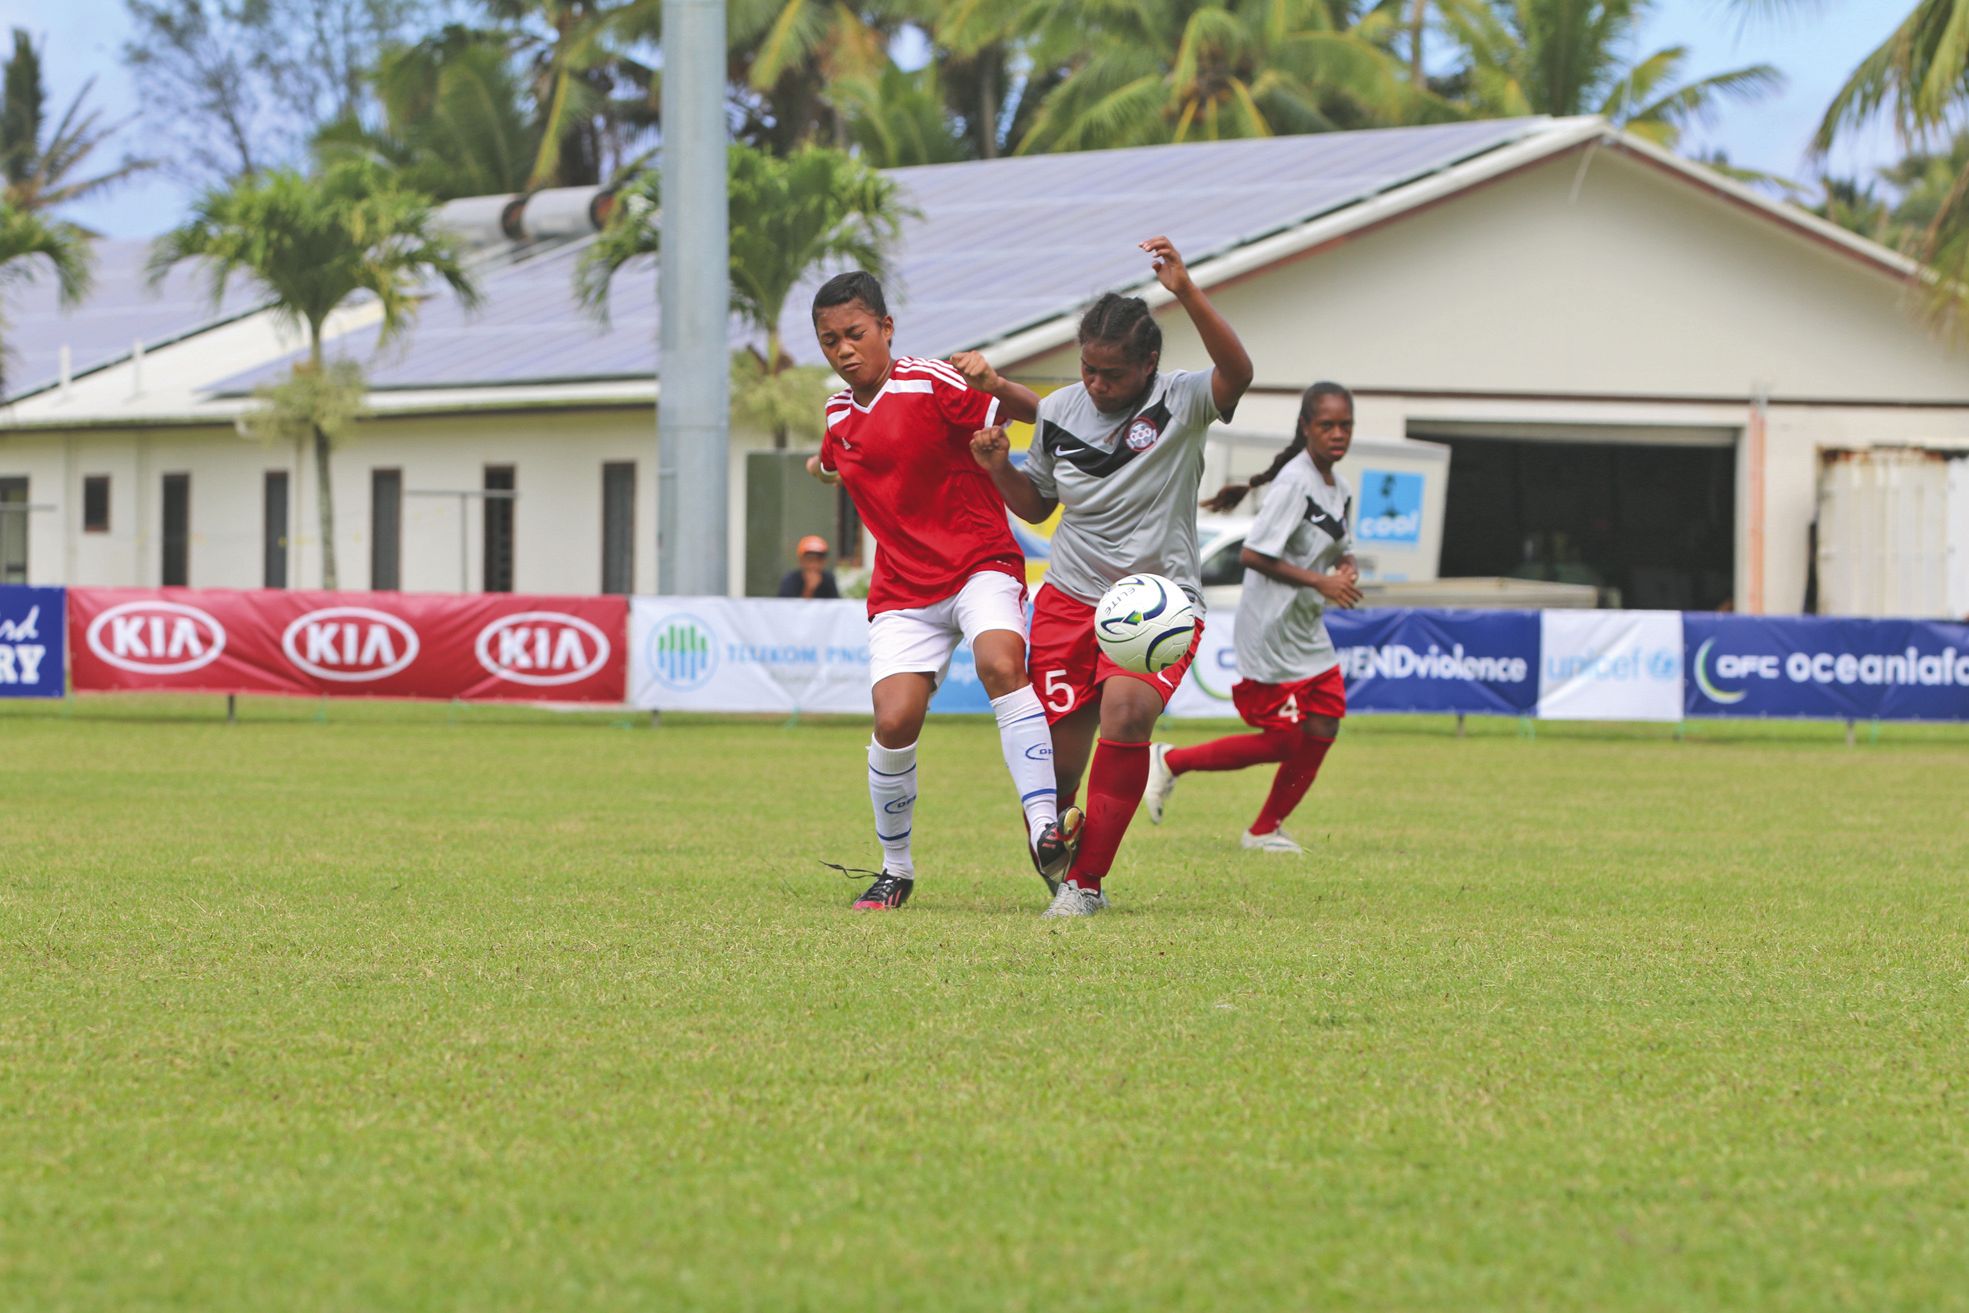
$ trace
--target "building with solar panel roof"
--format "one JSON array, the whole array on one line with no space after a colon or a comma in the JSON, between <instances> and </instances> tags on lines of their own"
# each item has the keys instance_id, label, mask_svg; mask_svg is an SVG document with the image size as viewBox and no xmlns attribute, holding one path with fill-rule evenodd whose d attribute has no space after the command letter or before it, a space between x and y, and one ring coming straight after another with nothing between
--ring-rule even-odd
<instances>
[{"instance_id":1,"label":"building with solar panel roof","mask_svg":"<svg viewBox=\"0 0 1969 1313\"><path fill-rule=\"evenodd\" d=\"M1288 438L1302 387L1328 377L1354 388L1363 442L1351 460L1365 551L1393 582L1506 577L1573 582L1624 606L1795 612L1815 598L1813 527L1831 454L1913 448L1959 477L1958 512L1969 518L1969 420L1969 358L1925 329L1916 311L1921 270L1898 255L1591 119L1537 118L933 165L890 171L910 206L890 283L899 351L922 356L981 347L1003 371L1043 391L1077 379L1076 313L1100 291L1137 288L1159 308L1171 367L1207 362L1184 316L1155 285L1134 241L1166 232L1248 345L1258 374L1233 426L1213 448L1207 481L1256 469ZM485 304L475 313L434 292L405 340L379 351L373 309L354 305L331 321L328 353L362 360L372 386L370 412L336 454L337 549L343 587L581 593L655 589L658 349L654 266L617 275L606 328L575 304L572 273L607 198L583 191L452 202L444 218L474 241ZM215 309L188 266L152 295L143 282L144 243L103 242L96 293L69 312L42 286L9 292L9 394L0 417L0 504L41 509L0 510L0 578L106 585L317 586L321 567L311 463L241 437L235 421L301 351L242 284ZM732 591L771 591L800 533L819 532L848 556L869 551L849 513L759 432L732 437ZM805 364L820 361L805 320L809 287L790 297L784 340Z\"/></svg>"}]
</instances>

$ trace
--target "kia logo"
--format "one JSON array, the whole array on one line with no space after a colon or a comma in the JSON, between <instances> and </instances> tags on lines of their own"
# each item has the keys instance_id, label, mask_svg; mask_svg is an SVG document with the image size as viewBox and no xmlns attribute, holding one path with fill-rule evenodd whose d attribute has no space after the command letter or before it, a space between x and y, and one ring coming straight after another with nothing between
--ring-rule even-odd
<instances>
[{"instance_id":1,"label":"kia logo","mask_svg":"<svg viewBox=\"0 0 1969 1313\"><path fill-rule=\"evenodd\" d=\"M374 609L344 605L312 611L291 623L282 635L282 650L296 667L317 678L334 682L369 682L388 678L409 666L421 649L416 631L403 619Z\"/></svg>"},{"instance_id":2,"label":"kia logo","mask_svg":"<svg viewBox=\"0 0 1969 1313\"><path fill-rule=\"evenodd\" d=\"M145 600L121 604L105 610L90 623L85 635L89 648L102 660L118 669L141 674L181 674L200 669L216 660L225 647L226 630L212 615L196 607L173 602Z\"/></svg>"},{"instance_id":3,"label":"kia logo","mask_svg":"<svg viewBox=\"0 0 1969 1313\"><path fill-rule=\"evenodd\" d=\"M571 685L593 676L607 661L612 647L599 627L579 617L555 611L534 611L505 616L485 626L478 634L474 650L481 666L498 679L531 686Z\"/></svg>"}]
</instances>

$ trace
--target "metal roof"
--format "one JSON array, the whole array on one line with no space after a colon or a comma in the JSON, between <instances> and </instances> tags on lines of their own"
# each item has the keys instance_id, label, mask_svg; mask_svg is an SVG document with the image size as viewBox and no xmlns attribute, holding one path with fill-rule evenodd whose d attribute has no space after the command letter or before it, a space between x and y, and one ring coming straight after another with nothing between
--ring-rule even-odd
<instances>
[{"instance_id":1,"label":"metal roof","mask_svg":"<svg viewBox=\"0 0 1969 1313\"><path fill-rule=\"evenodd\" d=\"M1169 234L1192 264L1366 199L1534 133L1550 121L1537 118L1001 159L889 170L909 208L888 282L900 349L927 356L982 344L1068 313L1105 290L1141 284L1150 274L1135 241L1160 233ZM572 299L573 270L584 240L483 275L482 309L469 314L444 294L429 302L403 343L377 354L373 328L344 335L331 349L369 361L372 387L498 386L581 379L647 377L657 371L657 307L653 261L616 276L609 329L600 328ZM824 270L793 292L781 325L790 355L816 363L806 305ZM218 393L244 392L284 370L285 360L221 382Z\"/></svg>"},{"instance_id":2,"label":"metal roof","mask_svg":"<svg viewBox=\"0 0 1969 1313\"><path fill-rule=\"evenodd\" d=\"M157 289L151 289L145 271L151 243L141 240L100 240L93 243L94 288L80 305L66 310L59 305L54 280L47 270L27 262L34 281L12 285L5 294L6 395L17 396L58 382L62 348L69 348L71 374L79 375L129 355L135 342L151 349L265 305L269 298L248 279L234 278L216 310L213 305L209 278L190 263L172 269Z\"/></svg>"}]
</instances>

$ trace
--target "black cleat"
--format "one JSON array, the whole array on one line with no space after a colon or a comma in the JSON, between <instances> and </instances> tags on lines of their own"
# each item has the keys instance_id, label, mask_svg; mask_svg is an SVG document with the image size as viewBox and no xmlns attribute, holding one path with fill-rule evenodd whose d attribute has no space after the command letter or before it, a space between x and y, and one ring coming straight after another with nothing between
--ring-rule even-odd
<instances>
[{"instance_id":1,"label":"black cleat","mask_svg":"<svg viewBox=\"0 0 1969 1313\"><path fill-rule=\"evenodd\" d=\"M1043 830L1037 843L1032 850L1034 864L1051 895L1055 894L1071 865L1079 845L1085 814L1076 806L1069 805L1054 823Z\"/></svg>"},{"instance_id":2,"label":"black cleat","mask_svg":"<svg viewBox=\"0 0 1969 1313\"><path fill-rule=\"evenodd\" d=\"M884 871L852 905L853 909L858 911L889 910L898 909L906 903L913 891L914 879Z\"/></svg>"}]
</instances>

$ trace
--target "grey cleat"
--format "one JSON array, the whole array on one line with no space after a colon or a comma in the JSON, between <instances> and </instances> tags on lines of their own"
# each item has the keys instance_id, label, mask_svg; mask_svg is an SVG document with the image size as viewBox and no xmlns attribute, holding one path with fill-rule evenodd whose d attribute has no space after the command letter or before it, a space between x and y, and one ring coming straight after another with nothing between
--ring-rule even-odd
<instances>
[{"instance_id":1,"label":"grey cleat","mask_svg":"<svg viewBox=\"0 0 1969 1313\"><path fill-rule=\"evenodd\" d=\"M1276 853L1295 854L1303 854L1305 850L1302 845L1292 838L1282 828L1263 835L1256 835L1247 830L1242 837L1241 844L1244 849Z\"/></svg>"},{"instance_id":2,"label":"grey cleat","mask_svg":"<svg viewBox=\"0 0 1969 1313\"><path fill-rule=\"evenodd\" d=\"M1099 890L1086 890L1070 882L1060 885L1051 904L1040 914L1042 918L1059 918L1090 917L1108 909L1109 904L1104 892Z\"/></svg>"}]
</instances>

